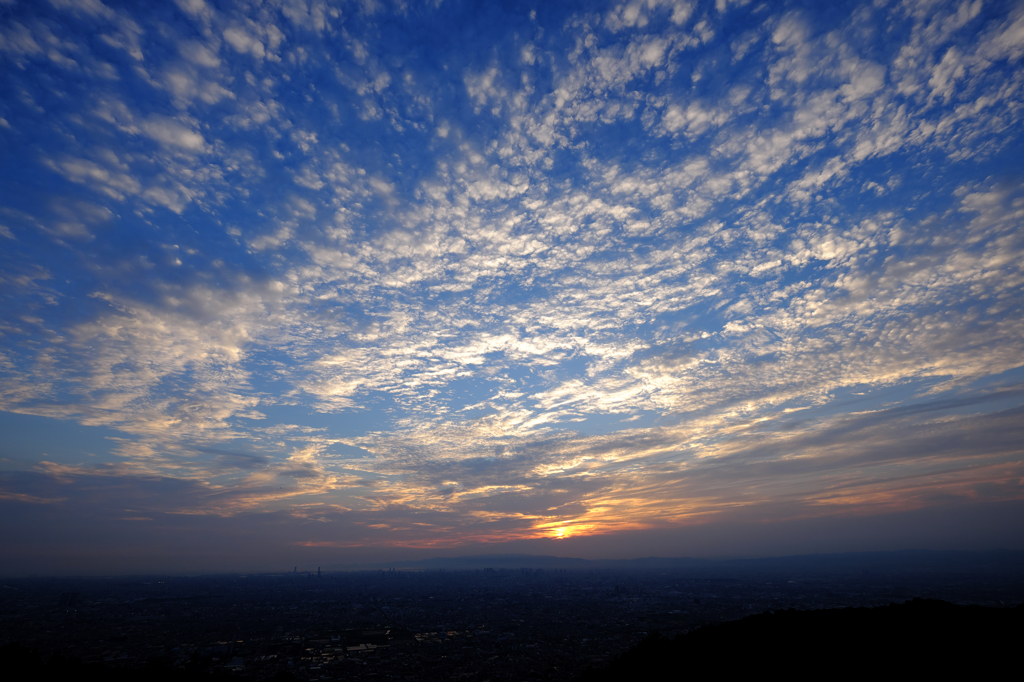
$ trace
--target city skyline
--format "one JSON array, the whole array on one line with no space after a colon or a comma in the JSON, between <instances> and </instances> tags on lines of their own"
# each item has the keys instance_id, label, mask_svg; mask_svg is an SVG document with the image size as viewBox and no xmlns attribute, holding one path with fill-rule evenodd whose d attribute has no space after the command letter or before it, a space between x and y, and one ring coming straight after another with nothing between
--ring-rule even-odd
<instances>
[{"instance_id":1,"label":"city skyline","mask_svg":"<svg viewBox=\"0 0 1024 682\"><path fill-rule=\"evenodd\" d=\"M1024 4L1011 2L905 0L837 3L653 0L553 3L238 1L179 0L154 6L92 0L0 3L2 189L0 193L0 512L4 516L0 573L263 570L511 552L592 558L748 556L879 550L1024 548L1024 190L1021 186Z\"/></svg>"}]
</instances>

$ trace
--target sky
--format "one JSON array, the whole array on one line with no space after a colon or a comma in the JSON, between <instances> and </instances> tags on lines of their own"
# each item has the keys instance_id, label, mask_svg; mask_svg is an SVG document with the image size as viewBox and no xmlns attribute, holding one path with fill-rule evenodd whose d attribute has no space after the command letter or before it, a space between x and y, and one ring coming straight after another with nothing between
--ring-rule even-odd
<instances>
[{"instance_id":1,"label":"sky","mask_svg":"<svg viewBox=\"0 0 1024 682\"><path fill-rule=\"evenodd\" d=\"M7 574L273 570L465 554L520 552L594 558L744 556L875 550L1024 548L1024 3L989 0L836 2L633 0L629 2L429 2L0 0L0 572Z\"/></svg>"}]
</instances>

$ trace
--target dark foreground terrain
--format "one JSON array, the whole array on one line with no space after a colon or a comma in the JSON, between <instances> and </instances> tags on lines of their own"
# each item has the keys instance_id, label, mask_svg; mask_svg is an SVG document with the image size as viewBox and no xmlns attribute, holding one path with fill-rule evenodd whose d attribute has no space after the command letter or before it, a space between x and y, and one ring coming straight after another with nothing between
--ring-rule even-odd
<instances>
[{"instance_id":1,"label":"dark foreground terrain","mask_svg":"<svg viewBox=\"0 0 1024 682\"><path fill-rule=\"evenodd\" d=\"M884 607L770 612L703 627L671 638L652 633L603 668L588 667L574 682L608 682L622 680L675 680L710 671L726 676L783 673L788 677L860 677L868 675L971 675L985 678L1004 675L1019 667L1018 650L1024 630L1024 604L1011 608L954 605L945 601L917 599ZM195 680L210 682L253 679L286 682L301 679L293 673L281 670L268 677L206 666L195 660L176 668L164 660L152 660L139 668L119 667L87 662L57 654L46 660L36 651L15 643L0 648L0 666L15 679L43 679L172 682ZM421 670L414 674L383 674L359 669L349 670L346 679L373 678L431 680L453 679L437 671ZM524 680L536 679L531 672L511 676Z\"/></svg>"},{"instance_id":2,"label":"dark foreground terrain","mask_svg":"<svg viewBox=\"0 0 1024 682\"><path fill-rule=\"evenodd\" d=\"M974 665L976 670L1012 655L1020 642L1024 595L1024 552L992 554L926 553L815 556L714 564L671 559L563 569L564 561L541 557L472 558L473 569L451 559L442 567L262 575L6 579L0 589L0 637L4 671L17 671L19 679L269 680L548 680L673 679L700 669L826 673L869 669L891 656L909 672Z\"/></svg>"}]
</instances>

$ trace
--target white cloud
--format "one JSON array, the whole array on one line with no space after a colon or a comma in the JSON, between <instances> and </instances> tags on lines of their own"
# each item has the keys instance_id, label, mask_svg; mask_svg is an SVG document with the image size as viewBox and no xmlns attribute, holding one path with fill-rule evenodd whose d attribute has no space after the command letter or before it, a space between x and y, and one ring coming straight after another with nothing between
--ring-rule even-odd
<instances>
[{"instance_id":1,"label":"white cloud","mask_svg":"<svg viewBox=\"0 0 1024 682\"><path fill-rule=\"evenodd\" d=\"M166 146L184 149L192 151L203 151L206 147L206 143L201 134L177 120L161 116L152 116L140 124L140 128L151 138Z\"/></svg>"},{"instance_id":2,"label":"white cloud","mask_svg":"<svg viewBox=\"0 0 1024 682\"><path fill-rule=\"evenodd\" d=\"M0 30L0 50L18 56L42 54L42 47L36 42L30 30L19 22L14 21Z\"/></svg>"},{"instance_id":3,"label":"white cloud","mask_svg":"<svg viewBox=\"0 0 1024 682\"><path fill-rule=\"evenodd\" d=\"M92 185L108 196L117 200L123 200L125 196L139 193L141 185L137 179L128 173L125 165L116 160L116 156L110 154L104 160L108 159L113 156L113 161L103 165L98 164L90 160L76 157L65 157L61 159L45 159L43 163L73 182Z\"/></svg>"},{"instance_id":4,"label":"white cloud","mask_svg":"<svg viewBox=\"0 0 1024 682\"><path fill-rule=\"evenodd\" d=\"M215 68L221 65L221 60L216 54L215 50L211 50L208 46L198 41L184 41L179 44L179 49L183 57L191 63L210 68Z\"/></svg>"},{"instance_id":5,"label":"white cloud","mask_svg":"<svg viewBox=\"0 0 1024 682\"><path fill-rule=\"evenodd\" d=\"M254 57L261 60L265 55L264 46L262 42L246 33L242 28L234 27L230 27L223 32L224 39L239 53L249 53Z\"/></svg>"}]
</instances>

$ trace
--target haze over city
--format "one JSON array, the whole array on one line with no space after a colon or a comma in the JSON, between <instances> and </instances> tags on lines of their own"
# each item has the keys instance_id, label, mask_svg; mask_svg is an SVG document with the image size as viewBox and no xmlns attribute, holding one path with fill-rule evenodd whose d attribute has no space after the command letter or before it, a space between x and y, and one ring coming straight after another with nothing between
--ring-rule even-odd
<instances>
[{"instance_id":1,"label":"haze over city","mask_svg":"<svg viewBox=\"0 0 1024 682\"><path fill-rule=\"evenodd\" d=\"M646 557L752 557L858 551L1024 549L1024 167L1024 4L996 1L795 2L644 0L629 2L426 2L1 0L0 13L0 573L10 576L308 570L469 555L520 553L601 560Z\"/></svg>"}]
</instances>

